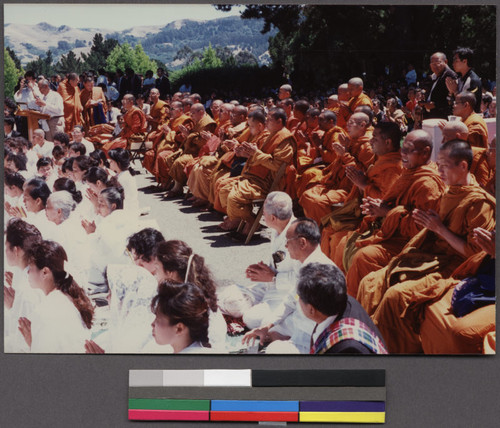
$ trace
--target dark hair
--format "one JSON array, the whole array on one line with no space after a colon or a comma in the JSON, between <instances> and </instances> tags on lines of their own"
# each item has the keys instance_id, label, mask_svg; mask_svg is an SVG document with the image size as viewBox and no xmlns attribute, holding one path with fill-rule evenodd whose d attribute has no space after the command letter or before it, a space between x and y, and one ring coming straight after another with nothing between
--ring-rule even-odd
<instances>
[{"instance_id":1,"label":"dark hair","mask_svg":"<svg viewBox=\"0 0 500 428\"><path fill-rule=\"evenodd\" d=\"M321 234L318 226L316 222L309 218L303 217L295 220L292 224L296 224L295 234L296 236L305 238L308 241L315 244L319 244L321 240Z\"/></svg>"},{"instance_id":2,"label":"dark hair","mask_svg":"<svg viewBox=\"0 0 500 428\"><path fill-rule=\"evenodd\" d=\"M124 199L123 188L119 187L109 187L107 188L102 190L100 194L105 198L109 205L114 204L116 206L115 210L118 209L123 209L123 203Z\"/></svg>"},{"instance_id":3,"label":"dark hair","mask_svg":"<svg viewBox=\"0 0 500 428\"><path fill-rule=\"evenodd\" d=\"M305 115L309 109L310 105L306 100L300 100L296 102L294 106L294 109L304 114Z\"/></svg>"},{"instance_id":4,"label":"dark hair","mask_svg":"<svg viewBox=\"0 0 500 428\"><path fill-rule=\"evenodd\" d=\"M108 153L108 157L116 162L119 168L123 171L127 170L130 166L130 159L129 152L126 150L122 148L118 148L116 149L111 149Z\"/></svg>"},{"instance_id":5,"label":"dark hair","mask_svg":"<svg viewBox=\"0 0 500 428\"><path fill-rule=\"evenodd\" d=\"M363 113L368 116L369 121L368 125L371 125L374 117L374 113L371 107L367 105L361 105L356 108L357 109L359 109L359 113Z\"/></svg>"},{"instance_id":6,"label":"dark hair","mask_svg":"<svg viewBox=\"0 0 500 428\"><path fill-rule=\"evenodd\" d=\"M464 47L458 47L453 53L453 55L457 55L460 60L462 60L467 59L467 63L468 67L472 68L474 63L474 52L475 51L470 48Z\"/></svg>"},{"instance_id":7,"label":"dark hair","mask_svg":"<svg viewBox=\"0 0 500 428\"><path fill-rule=\"evenodd\" d=\"M74 281L73 277L64 270L64 261L68 260L67 255L63 247L54 241L45 240L33 245L28 252L28 260L35 265L38 269L42 269L46 267L52 272L57 289L70 297L73 303L80 313L81 317L87 328L91 329L94 310L90 301L81 287Z\"/></svg>"},{"instance_id":8,"label":"dark hair","mask_svg":"<svg viewBox=\"0 0 500 428\"><path fill-rule=\"evenodd\" d=\"M72 195L73 199L77 204L81 202L83 198L81 191L77 190L76 186L74 181L66 177L56 179L53 186L54 191L67 191Z\"/></svg>"},{"instance_id":9,"label":"dark hair","mask_svg":"<svg viewBox=\"0 0 500 428\"><path fill-rule=\"evenodd\" d=\"M31 198L36 199L40 198L45 208L47 200L51 193L50 189L44 180L40 178L33 178L26 185L29 190L29 194Z\"/></svg>"},{"instance_id":10,"label":"dark hair","mask_svg":"<svg viewBox=\"0 0 500 428\"><path fill-rule=\"evenodd\" d=\"M393 151L397 151L401 147L401 143L402 133L398 124L394 122L380 122L374 125L374 129L378 129L384 138L391 140L392 144Z\"/></svg>"},{"instance_id":11,"label":"dark hair","mask_svg":"<svg viewBox=\"0 0 500 428\"><path fill-rule=\"evenodd\" d=\"M8 107L8 109L12 110L14 113L17 109L17 104L13 99L9 98L5 98L4 100L4 104Z\"/></svg>"},{"instance_id":12,"label":"dark hair","mask_svg":"<svg viewBox=\"0 0 500 428\"><path fill-rule=\"evenodd\" d=\"M476 104L476 96L471 92L467 91L463 91L456 96L456 99L459 99L468 103L471 108L474 109Z\"/></svg>"},{"instance_id":13,"label":"dark hair","mask_svg":"<svg viewBox=\"0 0 500 428\"><path fill-rule=\"evenodd\" d=\"M252 111L248 114L248 119L250 119L250 118L260 123L265 124L266 120L266 116L264 112L261 110L257 109Z\"/></svg>"},{"instance_id":14,"label":"dark hair","mask_svg":"<svg viewBox=\"0 0 500 428\"><path fill-rule=\"evenodd\" d=\"M108 174L106 170L102 168L94 166L91 166L86 172L84 176L84 180L85 182L95 184L99 181L106 185L108 181Z\"/></svg>"},{"instance_id":15,"label":"dark hair","mask_svg":"<svg viewBox=\"0 0 500 428\"><path fill-rule=\"evenodd\" d=\"M211 273L205 264L204 258L194 253L192 249L184 242L179 240L171 240L159 243L155 249L154 255L161 263L164 271L169 272L177 272L180 277L184 280L186 273L189 260L191 255L193 255L187 279L187 281L197 285L204 293L210 308L213 312L217 312L217 305L216 286Z\"/></svg>"},{"instance_id":16,"label":"dark hair","mask_svg":"<svg viewBox=\"0 0 500 428\"><path fill-rule=\"evenodd\" d=\"M69 149L74 151L75 152L80 154L80 156L82 156L86 154L86 148L84 144L75 142L75 143L70 144Z\"/></svg>"},{"instance_id":17,"label":"dark hair","mask_svg":"<svg viewBox=\"0 0 500 428\"><path fill-rule=\"evenodd\" d=\"M335 113L333 111L329 110L326 110L320 113L322 114L327 121L333 121L334 124L338 123L337 122L337 117Z\"/></svg>"},{"instance_id":18,"label":"dark hair","mask_svg":"<svg viewBox=\"0 0 500 428\"><path fill-rule=\"evenodd\" d=\"M83 133L84 133L84 129L83 125L74 125L73 127L73 131L76 127L78 129Z\"/></svg>"},{"instance_id":19,"label":"dark hair","mask_svg":"<svg viewBox=\"0 0 500 428\"><path fill-rule=\"evenodd\" d=\"M285 126L287 121L287 116L285 111L281 108L276 107L269 110L268 115L274 119L275 120L279 120L281 121L283 126Z\"/></svg>"},{"instance_id":20,"label":"dark hair","mask_svg":"<svg viewBox=\"0 0 500 428\"><path fill-rule=\"evenodd\" d=\"M8 221L5 233L6 240L11 247L17 247L21 249L26 253L34 244L42 241L42 236L40 231L33 225L19 218L13 217Z\"/></svg>"},{"instance_id":21,"label":"dark hair","mask_svg":"<svg viewBox=\"0 0 500 428\"><path fill-rule=\"evenodd\" d=\"M72 157L70 158L65 159L61 167L62 172L65 173L68 171L72 171L73 169L73 163L75 158Z\"/></svg>"},{"instance_id":22,"label":"dark hair","mask_svg":"<svg viewBox=\"0 0 500 428\"><path fill-rule=\"evenodd\" d=\"M99 149L95 150L88 155L97 162L98 167L101 161L105 167L109 168L109 162L106 156L105 152Z\"/></svg>"},{"instance_id":23,"label":"dark hair","mask_svg":"<svg viewBox=\"0 0 500 428\"><path fill-rule=\"evenodd\" d=\"M25 155L22 153L9 152L6 156L6 160L8 161L12 161L17 169L18 170L22 170L22 171L26 170L27 159Z\"/></svg>"},{"instance_id":24,"label":"dark hair","mask_svg":"<svg viewBox=\"0 0 500 428\"><path fill-rule=\"evenodd\" d=\"M456 140L451 140L443 144L440 148L440 152L449 151L448 155L455 163L455 165L462 161L466 161L468 166L469 172L471 167L473 158L473 153L470 144L467 142L454 139Z\"/></svg>"},{"instance_id":25,"label":"dark hair","mask_svg":"<svg viewBox=\"0 0 500 428\"><path fill-rule=\"evenodd\" d=\"M8 116L4 118L4 123L12 128L14 127L15 123L15 118L11 116Z\"/></svg>"},{"instance_id":26,"label":"dark hair","mask_svg":"<svg viewBox=\"0 0 500 428\"><path fill-rule=\"evenodd\" d=\"M155 229L151 228L146 228L132 235L128 239L127 250L132 251L132 250L142 259L147 262L151 261L154 253L155 247L160 243L165 241L165 240L161 232Z\"/></svg>"},{"instance_id":27,"label":"dark hair","mask_svg":"<svg viewBox=\"0 0 500 428\"><path fill-rule=\"evenodd\" d=\"M64 157L65 153L65 149L61 146L57 145L55 145L52 151L52 155L56 161L57 161Z\"/></svg>"},{"instance_id":28,"label":"dark hair","mask_svg":"<svg viewBox=\"0 0 500 428\"><path fill-rule=\"evenodd\" d=\"M313 118L318 117L321 113L321 111L317 108L311 107L307 110L306 114Z\"/></svg>"},{"instance_id":29,"label":"dark hair","mask_svg":"<svg viewBox=\"0 0 500 428\"><path fill-rule=\"evenodd\" d=\"M36 164L37 170L42 167L47 166L53 166L53 162L51 158L47 157L43 157L39 158Z\"/></svg>"},{"instance_id":30,"label":"dark hair","mask_svg":"<svg viewBox=\"0 0 500 428\"><path fill-rule=\"evenodd\" d=\"M343 314L347 304L347 290L345 277L337 266L317 263L309 263L300 269L297 288L297 292L300 298L304 303L312 305L314 308L323 314L329 316Z\"/></svg>"},{"instance_id":31,"label":"dark hair","mask_svg":"<svg viewBox=\"0 0 500 428\"><path fill-rule=\"evenodd\" d=\"M160 284L158 288L158 294L153 298L151 306L152 312L156 314L160 313L168 317L171 325L182 323L188 328L191 340L200 342L207 346L209 341L208 336L209 317L208 310L208 304L201 290L196 285L189 283L176 284L165 281Z\"/></svg>"},{"instance_id":32,"label":"dark hair","mask_svg":"<svg viewBox=\"0 0 500 428\"><path fill-rule=\"evenodd\" d=\"M57 141L61 142L62 145L68 147L69 145L70 139L69 135L63 132L58 132L53 135L53 140L57 140Z\"/></svg>"},{"instance_id":33,"label":"dark hair","mask_svg":"<svg viewBox=\"0 0 500 428\"><path fill-rule=\"evenodd\" d=\"M11 172L5 171L4 176L5 184L10 187L14 186L22 190L25 182L25 178L20 174L17 172Z\"/></svg>"},{"instance_id":34,"label":"dark hair","mask_svg":"<svg viewBox=\"0 0 500 428\"><path fill-rule=\"evenodd\" d=\"M74 159L74 163L76 163L81 170L86 172L87 171L93 166L94 160L88 156L86 155L81 155L75 158Z\"/></svg>"}]
</instances>

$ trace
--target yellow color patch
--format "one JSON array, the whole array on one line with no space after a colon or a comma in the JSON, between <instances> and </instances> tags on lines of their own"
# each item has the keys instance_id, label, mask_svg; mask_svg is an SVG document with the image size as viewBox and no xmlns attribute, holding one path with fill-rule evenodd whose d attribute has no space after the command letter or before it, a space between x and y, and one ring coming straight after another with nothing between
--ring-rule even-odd
<instances>
[{"instance_id":1,"label":"yellow color patch","mask_svg":"<svg viewBox=\"0 0 500 428\"><path fill-rule=\"evenodd\" d=\"M363 423L385 423L385 412L299 412L299 422L332 422Z\"/></svg>"}]
</instances>

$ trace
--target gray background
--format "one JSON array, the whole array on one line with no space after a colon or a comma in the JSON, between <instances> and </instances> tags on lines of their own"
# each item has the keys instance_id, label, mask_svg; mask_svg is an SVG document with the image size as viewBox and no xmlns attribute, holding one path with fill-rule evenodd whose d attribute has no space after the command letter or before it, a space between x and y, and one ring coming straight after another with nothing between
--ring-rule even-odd
<instances>
[{"instance_id":1,"label":"gray background","mask_svg":"<svg viewBox=\"0 0 500 428\"><path fill-rule=\"evenodd\" d=\"M234 356L96 356L10 355L1 353L0 358L0 427L16 428L45 427L163 427L165 423L127 422L128 369L216 368L321 369L386 369L387 399L386 427L496 427L500 425L500 369L498 356L480 357L354 357ZM169 423L168 427L212 427L222 425L214 423ZM336 426L376 426L369 424L340 424ZM238 423L239 427L256 426L256 423ZM484 4L484 1L469 1L468 4ZM395 2L366 2L374 4L390 4ZM0 335L0 349L3 349L3 335ZM3 39L3 24L0 33ZM226 422L224 426L234 425ZM327 425L313 424L318 427Z\"/></svg>"}]
</instances>

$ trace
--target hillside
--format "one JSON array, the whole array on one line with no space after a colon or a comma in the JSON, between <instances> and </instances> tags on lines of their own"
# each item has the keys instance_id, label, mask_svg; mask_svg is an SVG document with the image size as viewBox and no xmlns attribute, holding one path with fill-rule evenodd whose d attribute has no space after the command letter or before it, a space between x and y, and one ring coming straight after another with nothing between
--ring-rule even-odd
<instances>
[{"instance_id":1,"label":"hillside","mask_svg":"<svg viewBox=\"0 0 500 428\"><path fill-rule=\"evenodd\" d=\"M5 46L12 48L20 59L23 64L42 56L50 49L56 61L62 55L73 49L76 55L89 51L95 33L102 33L105 37L117 39L121 43L127 42L133 46L140 42L146 52L151 58L158 59L171 68L178 66L179 62L174 63L173 59L178 50L187 45L193 50L199 50L210 45L214 46L228 47L235 53L241 50L247 50L257 57L261 63L266 63L269 58L267 53L269 33L264 35L260 33L262 22L255 20L244 20L235 16L206 21L182 20L172 22L164 26L139 26L117 32L102 28L73 28L66 26L56 27L46 23L41 23L34 25L5 24L4 29Z\"/></svg>"}]
</instances>

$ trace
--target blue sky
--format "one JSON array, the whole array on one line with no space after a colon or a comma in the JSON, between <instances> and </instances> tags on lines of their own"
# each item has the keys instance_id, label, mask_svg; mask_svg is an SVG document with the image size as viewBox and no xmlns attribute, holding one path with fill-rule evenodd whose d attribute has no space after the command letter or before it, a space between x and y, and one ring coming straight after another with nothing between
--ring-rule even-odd
<instances>
[{"instance_id":1,"label":"blue sky","mask_svg":"<svg viewBox=\"0 0 500 428\"><path fill-rule=\"evenodd\" d=\"M102 28L120 31L134 26L155 25L164 25L179 19L207 20L234 15L239 15L240 8L235 8L229 13L217 11L211 4L30 4L25 3L21 4L4 4L4 23L29 24L33 25L44 21L55 26L67 25L73 28Z\"/></svg>"}]
</instances>

